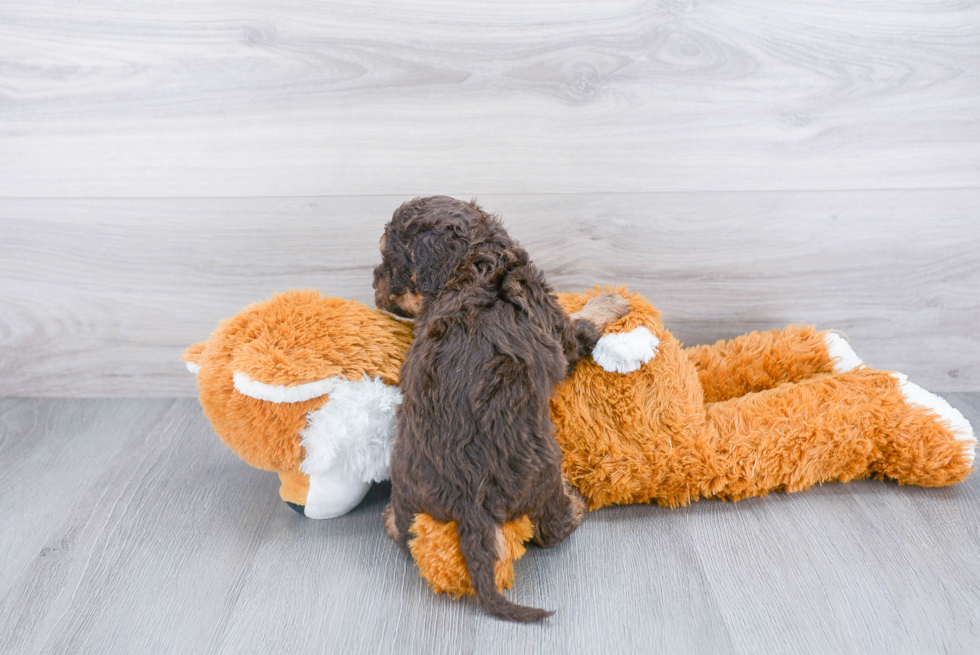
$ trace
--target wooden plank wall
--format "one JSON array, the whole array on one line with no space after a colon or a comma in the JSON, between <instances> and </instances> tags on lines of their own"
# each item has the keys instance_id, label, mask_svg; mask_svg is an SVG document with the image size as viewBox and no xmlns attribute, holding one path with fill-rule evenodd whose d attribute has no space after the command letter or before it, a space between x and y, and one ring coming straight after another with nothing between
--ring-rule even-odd
<instances>
[{"instance_id":1,"label":"wooden plank wall","mask_svg":"<svg viewBox=\"0 0 980 655\"><path fill-rule=\"evenodd\" d=\"M137 6L106 1L20 0L0 6L0 396L181 396L194 394L194 382L176 360L182 347L207 335L219 319L275 291L306 286L368 302L380 226L407 197L437 192L473 197L500 214L559 289L578 289L597 283L627 283L653 300L680 339L696 343L801 321L842 329L870 364L901 370L931 390L980 390L980 22L980 3L952 1L770 3L759 0L723 2L352 2L244 0L199 3L149 0Z\"/></svg>"}]
</instances>

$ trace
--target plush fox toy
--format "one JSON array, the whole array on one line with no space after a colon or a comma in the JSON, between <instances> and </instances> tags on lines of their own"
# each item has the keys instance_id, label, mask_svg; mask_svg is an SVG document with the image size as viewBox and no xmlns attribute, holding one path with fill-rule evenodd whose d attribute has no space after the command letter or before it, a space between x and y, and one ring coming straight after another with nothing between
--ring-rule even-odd
<instances>
[{"instance_id":1,"label":"plush fox toy","mask_svg":"<svg viewBox=\"0 0 980 655\"><path fill-rule=\"evenodd\" d=\"M911 383L902 374L868 369L840 335L803 326L746 335L712 345L684 348L661 323L659 313L640 295L620 289L632 311L607 329L594 351L554 393L551 411L566 477L593 509L615 504L652 502L674 508L705 497L736 500L777 490L796 492L818 483L874 476L921 487L959 483L971 470L976 442L971 424L943 399ZM186 349L183 360L197 374L202 407L221 439L251 465L279 473L282 499L312 519L343 515L359 503L373 481L386 479L394 431L400 366L412 338L412 326L357 302L322 296L315 291L294 291L251 306L220 324L209 340ZM411 551L421 573L437 593L472 594L454 525L419 514L412 526ZM526 518L503 526L497 572L498 587L509 588L513 580L513 561L522 555L533 528ZM574 313L602 288L585 293L560 294L560 303Z\"/></svg>"}]
</instances>

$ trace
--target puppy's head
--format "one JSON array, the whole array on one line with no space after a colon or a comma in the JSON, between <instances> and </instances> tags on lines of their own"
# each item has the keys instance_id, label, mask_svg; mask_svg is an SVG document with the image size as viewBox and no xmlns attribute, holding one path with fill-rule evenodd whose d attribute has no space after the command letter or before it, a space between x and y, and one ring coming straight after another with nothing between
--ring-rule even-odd
<instances>
[{"instance_id":1,"label":"puppy's head","mask_svg":"<svg viewBox=\"0 0 980 655\"><path fill-rule=\"evenodd\" d=\"M426 301L437 294L446 286L460 262L470 250L474 242L500 228L496 220L472 202L466 203L443 195L409 200L396 210L380 241L382 262L374 271L375 304L378 308L403 317L411 318L418 314Z\"/></svg>"}]
</instances>

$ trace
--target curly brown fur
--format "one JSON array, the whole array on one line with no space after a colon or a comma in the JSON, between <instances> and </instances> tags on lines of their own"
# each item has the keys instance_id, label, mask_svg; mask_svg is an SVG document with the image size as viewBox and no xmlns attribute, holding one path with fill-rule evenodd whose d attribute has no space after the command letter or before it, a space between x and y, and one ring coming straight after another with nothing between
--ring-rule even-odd
<instances>
[{"instance_id":1,"label":"curly brown fur","mask_svg":"<svg viewBox=\"0 0 980 655\"><path fill-rule=\"evenodd\" d=\"M401 372L402 403L398 415L398 435L391 457L392 500L384 519L389 533L405 549L414 515L425 512L440 521L455 521L473 588L482 607L494 616L516 621L540 620L552 612L512 604L498 591L494 579L499 527L528 514L535 527L535 542L546 547L557 545L580 524L585 506L579 497L567 492L561 476L561 452L553 436L548 404L554 387L592 349L604 326L628 312L625 300L605 297L571 318L559 306L541 272L529 261L527 253L508 235L497 219L474 204L443 197L410 200L396 211L381 240L383 261L375 272L376 305L382 309L406 317L415 316L415 340L408 350Z\"/></svg>"}]
</instances>

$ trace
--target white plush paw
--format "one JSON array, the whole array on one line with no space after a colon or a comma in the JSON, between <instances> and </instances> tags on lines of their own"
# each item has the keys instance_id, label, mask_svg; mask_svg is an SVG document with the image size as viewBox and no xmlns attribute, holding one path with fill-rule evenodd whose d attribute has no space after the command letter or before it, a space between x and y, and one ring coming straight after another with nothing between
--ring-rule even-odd
<instances>
[{"instance_id":1,"label":"white plush paw","mask_svg":"<svg viewBox=\"0 0 980 655\"><path fill-rule=\"evenodd\" d=\"M856 354L847 341L838 334L833 332L827 332L824 337L827 350L829 356L834 365L834 371L838 373L847 372L858 368L864 364L863 360Z\"/></svg>"},{"instance_id":2,"label":"white plush paw","mask_svg":"<svg viewBox=\"0 0 980 655\"><path fill-rule=\"evenodd\" d=\"M927 409L946 424L956 439L963 442L963 447L968 459L968 464L973 465L977 440L972 426L960 412L941 397L928 391L909 381L906 375L899 373L892 373L899 382L899 387L907 403Z\"/></svg>"},{"instance_id":3,"label":"white plush paw","mask_svg":"<svg viewBox=\"0 0 980 655\"><path fill-rule=\"evenodd\" d=\"M647 328L642 326L625 333L613 333L602 336L598 341L592 353L593 359L600 367L609 372L626 373L638 370L642 365L648 362L657 354L657 350L660 340Z\"/></svg>"},{"instance_id":4,"label":"white plush paw","mask_svg":"<svg viewBox=\"0 0 980 655\"><path fill-rule=\"evenodd\" d=\"M310 484L304 509L305 517L313 519L327 519L334 518L347 514L359 504L367 494L371 486L371 482L366 482L350 474L341 463L321 473L310 474Z\"/></svg>"}]
</instances>

